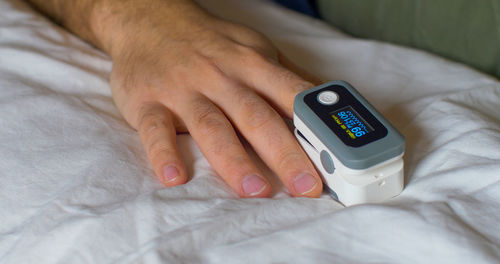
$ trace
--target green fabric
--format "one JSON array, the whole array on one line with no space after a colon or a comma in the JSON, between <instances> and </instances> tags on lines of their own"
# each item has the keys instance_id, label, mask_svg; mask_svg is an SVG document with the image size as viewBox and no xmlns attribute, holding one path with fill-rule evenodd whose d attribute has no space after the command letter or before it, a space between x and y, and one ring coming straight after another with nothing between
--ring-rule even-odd
<instances>
[{"instance_id":1,"label":"green fabric","mask_svg":"<svg viewBox=\"0 0 500 264\"><path fill-rule=\"evenodd\" d=\"M420 48L469 65L489 74L500 77L500 0L317 0L319 12L322 17L336 27L354 36L380 40Z\"/></svg>"}]
</instances>

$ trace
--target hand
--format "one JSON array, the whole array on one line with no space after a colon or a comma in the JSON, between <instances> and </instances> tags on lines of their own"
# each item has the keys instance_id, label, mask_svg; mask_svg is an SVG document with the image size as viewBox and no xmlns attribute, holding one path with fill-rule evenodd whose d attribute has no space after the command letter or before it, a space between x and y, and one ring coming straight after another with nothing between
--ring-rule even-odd
<instances>
[{"instance_id":1,"label":"hand","mask_svg":"<svg viewBox=\"0 0 500 264\"><path fill-rule=\"evenodd\" d=\"M138 131L156 175L167 187L185 183L187 179L186 170L176 146L176 132L189 132L209 162L230 187L242 197L265 197L271 194L271 185L248 156L237 135L237 131L247 139L266 164L275 172L292 195L299 196L318 197L322 190L322 184L319 176L281 117L280 113L290 117L293 113L293 100L296 94L314 86L280 64L284 59L265 37L251 29L212 17L200 10L196 10L193 16L186 16L173 27L159 15L148 13L143 16L149 20L141 23L142 28L125 38L112 54L114 63L111 79L111 85L115 103L129 124Z\"/></svg>"},{"instance_id":2,"label":"hand","mask_svg":"<svg viewBox=\"0 0 500 264\"><path fill-rule=\"evenodd\" d=\"M291 117L293 112L293 100L296 94L314 86L296 74L307 75L284 58L264 36L246 27L221 20L209 15L190 0L145 0L141 1L125 0L96 0L62 1L28 0L59 23L111 55L114 63L110 81L115 103L128 123L138 131L156 175L167 187L185 183L187 179L186 170L176 146L176 132L189 132L220 176L242 197L265 197L271 194L271 186L249 157L238 138L236 131L246 138L264 161L275 172L293 196L318 197L322 190L322 183L313 166L285 124L280 114Z\"/></svg>"}]
</instances>

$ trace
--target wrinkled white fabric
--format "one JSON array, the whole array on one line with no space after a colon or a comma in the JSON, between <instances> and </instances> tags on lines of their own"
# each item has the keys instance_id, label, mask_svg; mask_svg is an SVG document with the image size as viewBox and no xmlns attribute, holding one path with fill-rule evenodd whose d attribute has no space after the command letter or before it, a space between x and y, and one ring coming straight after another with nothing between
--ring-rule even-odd
<instances>
[{"instance_id":1,"label":"wrinkled white fabric","mask_svg":"<svg viewBox=\"0 0 500 264\"><path fill-rule=\"evenodd\" d=\"M192 179L185 185L165 190L155 179L137 135L126 123L113 105L107 80L112 64L108 57L36 13L21 0L0 0L0 263L348 263L494 263L500 260L500 82L464 66L420 51L347 36L321 22L278 7L269 2L246 0L208 0L198 1L212 12L227 19L248 25L266 34L290 59L323 78L347 80L360 90L406 137L405 171L407 186L401 195L384 203L344 208L326 195L319 199L290 198L277 184L273 199L235 199L235 194L219 179L189 136L183 134L177 139Z\"/></svg>"}]
</instances>

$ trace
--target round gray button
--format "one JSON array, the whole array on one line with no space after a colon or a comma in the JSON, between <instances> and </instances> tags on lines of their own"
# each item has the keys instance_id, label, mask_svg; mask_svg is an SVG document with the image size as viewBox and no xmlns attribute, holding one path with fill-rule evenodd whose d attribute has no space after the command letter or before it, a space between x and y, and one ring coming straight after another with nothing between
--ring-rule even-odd
<instances>
[{"instance_id":1,"label":"round gray button","mask_svg":"<svg viewBox=\"0 0 500 264\"><path fill-rule=\"evenodd\" d=\"M333 173L335 169L333 161L331 157L326 150L322 150L320 154L320 157L321 163L323 167L327 173L331 174Z\"/></svg>"},{"instance_id":2,"label":"round gray button","mask_svg":"<svg viewBox=\"0 0 500 264\"><path fill-rule=\"evenodd\" d=\"M332 105L336 103L339 99L339 97L335 92L331 91L324 91L320 93L319 93L317 97L317 99L321 104L328 105Z\"/></svg>"}]
</instances>

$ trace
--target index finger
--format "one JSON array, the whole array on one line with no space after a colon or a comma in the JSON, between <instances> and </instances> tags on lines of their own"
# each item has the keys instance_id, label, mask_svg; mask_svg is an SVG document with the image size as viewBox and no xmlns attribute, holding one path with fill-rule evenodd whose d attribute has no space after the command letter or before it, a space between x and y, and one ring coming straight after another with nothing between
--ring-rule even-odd
<instances>
[{"instance_id":1,"label":"index finger","mask_svg":"<svg viewBox=\"0 0 500 264\"><path fill-rule=\"evenodd\" d=\"M244 62L244 67L238 67L238 72L234 73L250 87L251 87L281 112L281 113L290 118L293 116L293 104L295 96L301 92L312 88L320 83L320 80L299 67L292 62L280 53L278 54L279 64L271 59L257 53L252 56L247 56Z\"/></svg>"}]
</instances>

